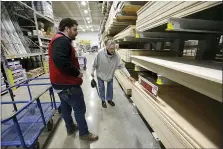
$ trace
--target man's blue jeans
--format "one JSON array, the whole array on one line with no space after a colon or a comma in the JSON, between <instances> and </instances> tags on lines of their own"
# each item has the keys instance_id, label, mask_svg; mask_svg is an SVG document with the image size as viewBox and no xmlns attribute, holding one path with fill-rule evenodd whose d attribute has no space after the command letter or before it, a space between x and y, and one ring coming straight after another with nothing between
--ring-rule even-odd
<instances>
[{"instance_id":1,"label":"man's blue jeans","mask_svg":"<svg viewBox=\"0 0 223 149\"><path fill-rule=\"evenodd\" d=\"M61 102L61 110L62 116L65 122L67 130L70 131L74 125L74 123L71 115L72 109L72 107L74 111L74 115L78 126L79 131L79 135L82 136L88 134L88 128L87 123L85 118L86 108L83 92L80 86L78 87L72 87L74 88L70 89L70 92L64 91L63 91L58 94L60 98Z\"/></svg>"},{"instance_id":2,"label":"man's blue jeans","mask_svg":"<svg viewBox=\"0 0 223 149\"><path fill-rule=\"evenodd\" d=\"M99 78L98 79L98 83L100 98L103 100L101 101L105 101L105 99L110 100L114 99L113 98L113 78L111 81L107 82L107 86L106 99L105 96L105 88L104 81Z\"/></svg>"}]
</instances>

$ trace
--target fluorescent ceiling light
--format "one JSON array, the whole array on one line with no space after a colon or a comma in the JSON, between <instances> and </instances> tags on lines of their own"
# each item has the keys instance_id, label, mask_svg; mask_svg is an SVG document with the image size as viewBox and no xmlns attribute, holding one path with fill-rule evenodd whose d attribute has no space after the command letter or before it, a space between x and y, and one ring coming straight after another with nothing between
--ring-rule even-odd
<instances>
[{"instance_id":1,"label":"fluorescent ceiling light","mask_svg":"<svg viewBox=\"0 0 223 149\"><path fill-rule=\"evenodd\" d=\"M94 29L91 29L91 31L94 31Z\"/></svg>"},{"instance_id":2,"label":"fluorescent ceiling light","mask_svg":"<svg viewBox=\"0 0 223 149\"><path fill-rule=\"evenodd\" d=\"M84 10L84 13L88 13L88 10Z\"/></svg>"},{"instance_id":3,"label":"fluorescent ceiling light","mask_svg":"<svg viewBox=\"0 0 223 149\"><path fill-rule=\"evenodd\" d=\"M88 29L90 27L87 26L86 28Z\"/></svg>"},{"instance_id":4,"label":"fluorescent ceiling light","mask_svg":"<svg viewBox=\"0 0 223 149\"><path fill-rule=\"evenodd\" d=\"M84 32L85 32L85 29L81 30Z\"/></svg>"},{"instance_id":5,"label":"fluorescent ceiling light","mask_svg":"<svg viewBox=\"0 0 223 149\"><path fill-rule=\"evenodd\" d=\"M87 22L90 23L90 21Z\"/></svg>"},{"instance_id":6,"label":"fluorescent ceiling light","mask_svg":"<svg viewBox=\"0 0 223 149\"><path fill-rule=\"evenodd\" d=\"M88 17L85 19L89 20L91 18Z\"/></svg>"},{"instance_id":7,"label":"fluorescent ceiling light","mask_svg":"<svg viewBox=\"0 0 223 149\"><path fill-rule=\"evenodd\" d=\"M84 6L87 4L85 3L87 2L83 1L80 3Z\"/></svg>"}]
</instances>

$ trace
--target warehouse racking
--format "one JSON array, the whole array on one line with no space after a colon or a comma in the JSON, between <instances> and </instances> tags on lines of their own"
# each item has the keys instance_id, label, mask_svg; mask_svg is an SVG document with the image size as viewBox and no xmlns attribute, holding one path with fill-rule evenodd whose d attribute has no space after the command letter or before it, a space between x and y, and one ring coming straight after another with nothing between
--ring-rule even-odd
<instances>
[{"instance_id":1,"label":"warehouse racking","mask_svg":"<svg viewBox=\"0 0 223 149\"><path fill-rule=\"evenodd\" d=\"M1 42L2 52L4 63L2 63L2 71L5 76L7 81L9 86L13 85L19 81L23 81L29 78L33 78L41 75L48 72L47 62L48 46L52 36L55 34L54 21L52 6L52 3L49 1L25 1L11 2L1 2L2 24L2 31L1 29L2 37ZM13 67L13 70L9 69Z\"/></svg>"},{"instance_id":2,"label":"warehouse racking","mask_svg":"<svg viewBox=\"0 0 223 149\"><path fill-rule=\"evenodd\" d=\"M163 144L167 148L197 148L222 147L221 141L223 137L220 133L222 130L221 126L222 100L222 53L223 49L222 45L223 31L223 6L222 2L161 2L155 1L144 4L127 2L113 2L106 23L102 24L101 29L101 42L106 42L107 36L117 42L119 48L117 50L130 73L138 81L132 84L121 71L117 71L115 75L127 96L130 96L132 101L147 122L155 132ZM131 15L125 12L127 8ZM128 7L123 10L124 6ZM140 5L142 7L135 7Z\"/></svg>"}]
</instances>

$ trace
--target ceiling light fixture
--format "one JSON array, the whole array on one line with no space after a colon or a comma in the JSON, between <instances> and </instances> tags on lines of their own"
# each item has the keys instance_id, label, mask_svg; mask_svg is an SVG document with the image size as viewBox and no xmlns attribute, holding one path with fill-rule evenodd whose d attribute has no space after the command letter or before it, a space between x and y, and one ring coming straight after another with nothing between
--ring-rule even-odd
<instances>
[{"instance_id":1,"label":"ceiling light fixture","mask_svg":"<svg viewBox=\"0 0 223 149\"><path fill-rule=\"evenodd\" d=\"M87 22L90 23L90 21Z\"/></svg>"},{"instance_id":2,"label":"ceiling light fixture","mask_svg":"<svg viewBox=\"0 0 223 149\"><path fill-rule=\"evenodd\" d=\"M91 18L88 17L85 19L89 20Z\"/></svg>"},{"instance_id":3,"label":"ceiling light fixture","mask_svg":"<svg viewBox=\"0 0 223 149\"><path fill-rule=\"evenodd\" d=\"M95 29L91 29L92 33L94 30Z\"/></svg>"},{"instance_id":4,"label":"ceiling light fixture","mask_svg":"<svg viewBox=\"0 0 223 149\"><path fill-rule=\"evenodd\" d=\"M84 13L87 14L88 12L88 10L84 10Z\"/></svg>"},{"instance_id":5,"label":"ceiling light fixture","mask_svg":"<svg viewBox=\"0 0 223 149\"><path fill-rule=\"evenodd\" d=\"M85 3L87 2L83 1L80 3L84 6L87 4Z\"/></svg>"},{"instance_id":6,"label":"ceiling light fixture","mask_svg":"<svg viewBox=\"0 0 223 149\"><path fill-rule=\"evenodd\" d=\"M81 30L84 32L85 32L85 29Z\"/></svg>"}]
</instances>

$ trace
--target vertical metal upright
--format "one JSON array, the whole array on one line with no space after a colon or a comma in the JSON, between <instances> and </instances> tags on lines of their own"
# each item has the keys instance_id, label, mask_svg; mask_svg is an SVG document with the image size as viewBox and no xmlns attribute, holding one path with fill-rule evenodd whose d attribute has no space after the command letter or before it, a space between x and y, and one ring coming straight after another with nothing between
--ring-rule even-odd
<instances>
[{"instance_id":1,"label":"vertical metal upright","mask_svg":"<svg viewBox=\"0 0 223 149\"><path fill-rule=\"evenodd\" d=\"M32 8L34 11L33 12L34 20L37 32L37 36L38 40L41 53L40 58L41 56L41 66L44 67L43 56L42 58L43 55L42 42L40 38L39 31L38 23L37 19L37 15L34 3L34 1L32 1Z\"/></svg>"}]
</instances>

